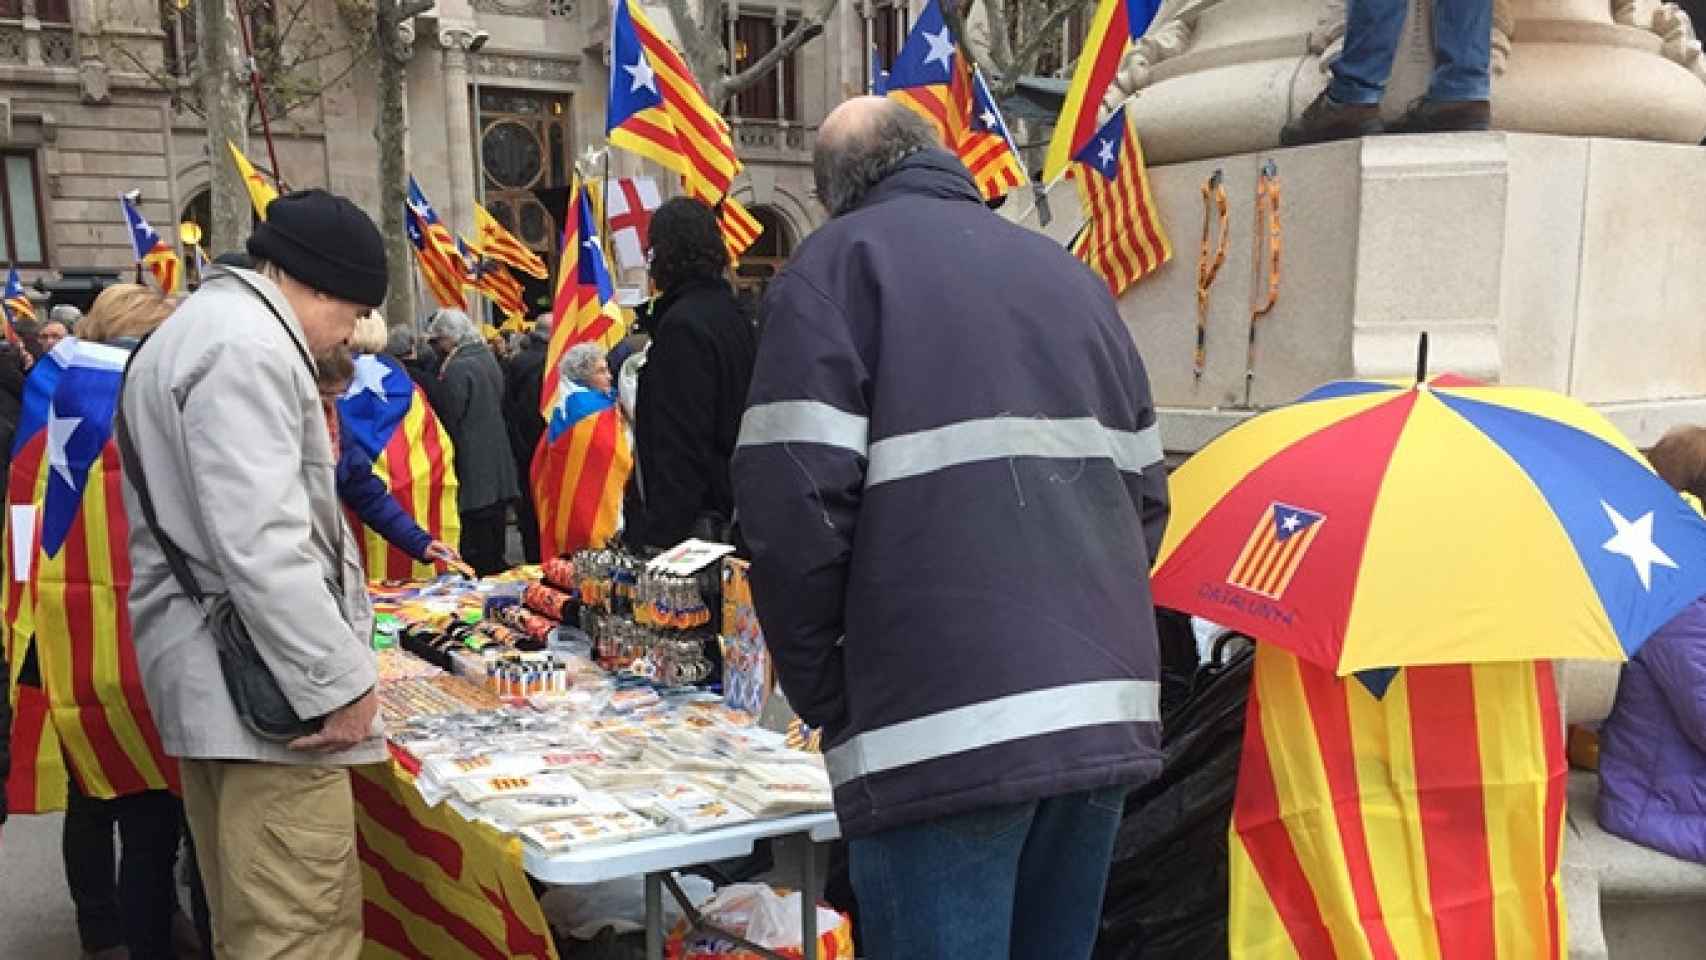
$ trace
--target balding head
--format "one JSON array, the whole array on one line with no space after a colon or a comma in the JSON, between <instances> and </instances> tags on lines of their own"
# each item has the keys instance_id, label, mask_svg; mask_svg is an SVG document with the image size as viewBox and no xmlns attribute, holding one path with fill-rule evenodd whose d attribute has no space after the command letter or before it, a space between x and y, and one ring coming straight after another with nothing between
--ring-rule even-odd
<instances>
[{"instance_id":1,"label":"balding head","mask_svg":"<svg viewBox=\"0 0 1706 960\"><path fill-rule=\"evenodd\" d=\"M942 146L933 127L910 109L885 97L864 96L845 101L827 117L820 127L814 151L814 178L819 199L834 217L856 208L871 188L892 172L905 159L920 150Z\"/></svg>"}]
</instances>

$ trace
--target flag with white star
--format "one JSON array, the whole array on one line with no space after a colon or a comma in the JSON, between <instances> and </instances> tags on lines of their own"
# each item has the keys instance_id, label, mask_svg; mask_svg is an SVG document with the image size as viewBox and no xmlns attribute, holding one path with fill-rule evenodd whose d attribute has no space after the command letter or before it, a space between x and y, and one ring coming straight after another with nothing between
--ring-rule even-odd
<instances>
[{"instance_id":1,"label":"flag with white star","mask_svg":"<svg viewBox=\"0 0 1706 960\"><path fill-rule=\"evenodd\" d=\"M1077 154L1068 173L1077 184L1086 224L1071 243L1071 251L1103 278L1116 298L1137 281L1151 274L1172 257L1172 249L1152 197L1139 139L1125 106L1114 112Z\"/></svg>"},{"instance_id":2,"label":"flag with white star","mask_svg":"<svg viewBox=\"0 0 1706 960\"><path fill-rule=\"evenodd\" d=\"M6 644L11 696L20 714L14 721L14 762L6 789L12 813L46 812L63 806L66 767L89 797L108 800L149 790L178 789L176 764L163 751L141 687L127 612L131 578L120 457L112 436L127 351L69 337L35 364L27 380L6 487L9 544L4 552ZM42 683L28 691L17 685L17 669L27 656L35 660Z\"/></svg>"},{"instance_id":3,"label":"flag with white star","mask_svg":"<svg viewBox=\"0 0 1706 960\"><path fill-rule=\"evenodd\" d=\"M928 0L894 60L885 80L885 95L909 107L934 126L944 147L952 150L958 143L965 126L968 106L963 97L956 103L954 84L961 58L952 35L944 20L937 0Z\"/></svg>"},{"instance_id":4,"label":"flag with white star","mask_svg":"<svg viewBox=\"0 0 1706 960\"><path fill-rule=\"evenodd\" d=\"M453 443L422 392L398 361L385 355L363 354L356 357L354 377L337 404L341 443L360 452L406 514L434 539L454 545L459 541L458 480L455 472ZM361 532L364 563L371 579L429 579L437 574L432 565L421 564L352 516L352 525Z\"/></svg>"},{"instance_id":5,"label":"flag with white star","mask_svg":"<svg viewBox=\"0 0 1706 960\"><path fill-rule=\"evenodd\" d=\"M1001 197L1028 179L1007 126L980 70L967 65L962 59L956 71L954 101L965 105L966 116L955 151L972 175L986 202Z\"/></svg>"},{"instance_id":6,"label":"flag with white star","mask_svg":"<svg viewBox=\"0 0 1706 960\"><path fill-rule=\"evenodd\" d=\"M410 175L404 212L404 222L406 235L415 251L421 273L438 306L466 310L467 305L464 288L468 280L468 269L456 239L441 221L416 180Z\"/></svg>"}]
</instances>

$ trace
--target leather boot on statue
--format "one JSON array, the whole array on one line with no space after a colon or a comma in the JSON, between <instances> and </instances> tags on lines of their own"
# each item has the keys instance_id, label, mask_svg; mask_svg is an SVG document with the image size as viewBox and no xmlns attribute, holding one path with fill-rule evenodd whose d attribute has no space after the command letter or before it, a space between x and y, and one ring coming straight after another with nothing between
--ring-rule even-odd
<instances>
[{"instance_id":1,"label":"leather boot on statue","mask_svg":"<svg viewBox=\"0 0 1706 960\"><path fill-rule=\"evenodd\" d=\"M1402 117L1386 127L1387 133L1434 133L1464 131L1487 131L1490 127L1490 103L1482 100L1439 101L1421 98L1412 102Z\"/></svg>"},{"instance_id":2,"label":"leather boot on statue","mask_svg":"<svg viewBox=\"0 0 1706 960\"><path fill-rule=\"evenodd\" d=\"M1298 117L1284 126L1281 132L1281 145L1291 147L1354 138L1381 133L1384 128L1376 105L1342 104L1332 99L1324 90Z\"/></svg>"}]
</instances>

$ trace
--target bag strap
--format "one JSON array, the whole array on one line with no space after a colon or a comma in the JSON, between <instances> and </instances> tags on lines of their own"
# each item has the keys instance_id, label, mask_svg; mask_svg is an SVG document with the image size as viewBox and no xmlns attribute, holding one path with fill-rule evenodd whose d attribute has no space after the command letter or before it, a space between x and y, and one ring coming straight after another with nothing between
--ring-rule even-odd
<instances>
[{"instance_id":1,"label":"bag strap","mask_svg":"<svg viewBox=\"0 0 1706 960\"><path fill-rule=\"evenodd\" d=\"M190 567L187 555L160 526L145 474L123 411L123 396L132 364L150 337L144 337L127 359L121 379L120 398L114 421L114 432L126 477L136 491L146 524L161 547L168 565L180 585L206 616L206 595Z\"/></svg>"}]
</instances>

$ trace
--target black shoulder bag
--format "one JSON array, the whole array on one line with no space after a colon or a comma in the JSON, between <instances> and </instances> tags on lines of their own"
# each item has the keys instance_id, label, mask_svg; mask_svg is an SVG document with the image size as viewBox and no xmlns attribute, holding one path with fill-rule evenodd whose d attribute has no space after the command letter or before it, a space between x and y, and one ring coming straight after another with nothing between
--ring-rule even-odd
<instances>
[{"instance_id":1,"label":"black shoulder bag","mask_svg":"<svg viewBox=\"0 0 1706 960\"><path fill-rule=\"evenodd\" d=\"M254 735L272 742L286 743L320 731L325 718L300 718L257 649L236 606L228 594L207 594L201 587L190 566L187 555L160 526L139 457L123 414L122 397L115 419L115 435L126 475L136 490L146 524L157 541L176 580L195 603L215 641L222 675L239 718ZM239 274L231 274L254 291L278 319L312 375L313 367L308 352L264 295ZM338 576L342 577L343 533L340 523L337 548ZM127 384L130 365L143 348L140 344L126 362L123 384Z\"/></svg>"}]
</instances>

